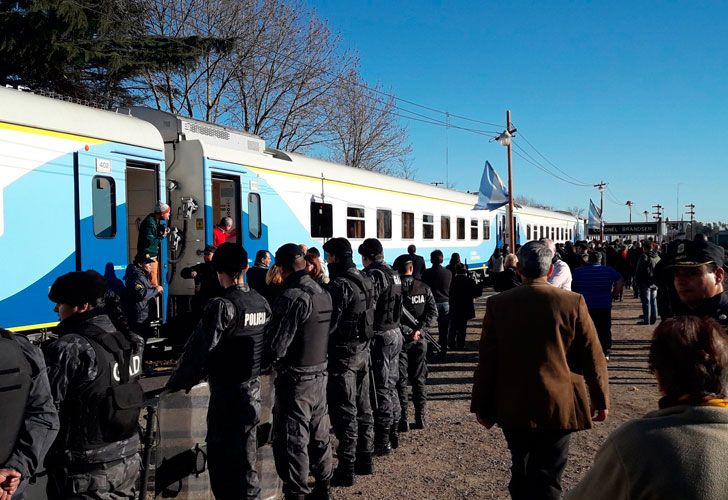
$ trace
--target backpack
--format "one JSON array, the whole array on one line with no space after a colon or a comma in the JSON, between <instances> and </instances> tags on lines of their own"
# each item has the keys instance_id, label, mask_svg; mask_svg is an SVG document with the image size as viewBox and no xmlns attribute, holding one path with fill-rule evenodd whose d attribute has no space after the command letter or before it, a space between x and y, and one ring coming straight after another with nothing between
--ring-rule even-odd
<instances>
[{"instance_id":1,"label":"backpack","mask_svg":"<svg viewBox=\"0 0 728 500\"><path fill-rule=\"evenodd\" d=\"M0 328L0 464L4 464L10 456L15 448L16 442L25 417L25 409L32 379L31 368L13 334L6 330Z\"/></svg>"}]
</instances>

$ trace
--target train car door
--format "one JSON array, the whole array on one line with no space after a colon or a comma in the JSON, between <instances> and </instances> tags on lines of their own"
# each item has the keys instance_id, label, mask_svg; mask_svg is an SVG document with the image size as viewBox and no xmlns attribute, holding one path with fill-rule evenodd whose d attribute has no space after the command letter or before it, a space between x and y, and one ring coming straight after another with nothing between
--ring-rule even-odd
<instances>
[{"instance_id":1,"label":"train car door","mask_svg":"<svg viewBox=\"0 0 728 500\"><path fill-rule=\"evenodd\" d=\"M220 244L221 242L242 243L241 236L241 226L242 222L241 205L241 183L239 175L217 173L213 173L211 185L211 207L212 211L208 226L210 230L208 233L208 241ZM232 218L233 229L230 233L223 235L215 228L221 223L223 218Z\"/></svg>"}]
</instances>

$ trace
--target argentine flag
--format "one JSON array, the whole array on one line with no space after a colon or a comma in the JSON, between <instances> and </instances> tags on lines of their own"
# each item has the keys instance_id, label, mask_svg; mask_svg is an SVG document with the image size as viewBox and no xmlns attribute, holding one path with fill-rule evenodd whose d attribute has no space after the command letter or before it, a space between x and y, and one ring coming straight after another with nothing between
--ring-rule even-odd
<instances>
[{"instance_id":1,"label":"argentine flag","mask_svg":"<svg viewBox=\"0 0 728 500\"><path fill-rule=\"evenodd\" d=\"M590 198L590 204L588 216L588 228L600 229L603 223L601 213L599 209L595 205Z\"/></svg>"},{"instance_id":2,"label":"argentine flag","mask_svg":"<svg viewBox=\"0 0 728 500\"><path fill-rule=\"evenodd\" d=\"M472 208L475 210L494 210L507 204L509 195L501 179L488 161L486 161L481 180L477 204Z\"/></svg>"}]
</instances>

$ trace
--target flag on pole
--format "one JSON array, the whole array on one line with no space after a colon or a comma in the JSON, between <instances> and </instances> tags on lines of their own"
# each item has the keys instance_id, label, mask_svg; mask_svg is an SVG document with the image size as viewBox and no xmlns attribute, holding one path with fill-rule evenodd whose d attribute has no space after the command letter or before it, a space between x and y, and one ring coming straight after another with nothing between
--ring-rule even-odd
<instances>
[{"instance_id":1,"label":"flag on pole","mask_svg":"<svg viewBox=\"0 0 728 500\"><path fill-rule=\"evenodd\" d=\"M601 229L603 223L602 219L602 215L599 209L598 209L590 198L590 203L588 217L588 228Z\"/></svg>"},{"instance_id":2,"label":"flag on pole","mask_svg":"<svg viewBox=\"0 0 728 500\"><path fill-rule=\"evenodd\" d=\"M480 184L478 199L473 209L478 210L493 210L505 205L508 203L508 192L499 176L488 161L486 161Z\"/></svg>"}]
</instances>

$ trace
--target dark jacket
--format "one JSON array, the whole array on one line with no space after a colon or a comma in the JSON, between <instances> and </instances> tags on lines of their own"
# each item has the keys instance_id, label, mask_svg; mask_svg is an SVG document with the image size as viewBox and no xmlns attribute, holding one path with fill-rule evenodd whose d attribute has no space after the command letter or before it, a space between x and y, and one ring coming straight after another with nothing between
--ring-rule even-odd
<instances>
[{"instance_id":1,"label":"dark jacket","mask_svg":"<svg viewBox=\"0 0 728 500\"><path fill-rule=\"evenodd\" d=\"M267 289L266 279L268 268L261 263L257 263L246 272L246 281L249 286L265 297Z\"/></svg>"},{"instance_id":2,"label":"dark jacket","mask_svg":"<svg viewBox=\"0 0 728 500\"><path fill-rule=\"evenodd\" d=\"M430 288L420 280L418 280L412 276L402 276L403 303L403 309L407 312L402 315L401 328L405 341L412 341L412 336L415 331L425 332L429 331L429 327L437 317L437 308L435 300ZM419 288L423 295L424 303L414 304L413 297L415 288Z\"/></svg>"},{"instance_id":3,"label":"dark jacket","mask_svg":"<svg viewBox=\"0 0 728 500\"><path fill-rule=\"evenodd\" d=\"M449 300L449 294L452 277L452 273L439 264L434 264L423 272L422 279L431 289L436 302L437 303L447 303Z\"/></svg>"},{"instance_id":4,"label":"dark jacket","mask_svg":"<svg viewBox=\"0 0 728 500\"><path fill-rule=\"evenodd\" d=\"M675 316L688 315L713 318L723 325L728 325L728 291L725 291L720 294L714 296L706 300L695 309L691 309L681 302L678 297L677 302L672 305L672 311Z\"/></svg>"},{"instance_id":5,"label":"dark jacket","mask_svg":"<svg viewBox=\"0 0 728 500\"><path fill-rule=\"evenodd\" d=\"M417 279L421 279L422 274L426 268L426 264L424 259L422 256L414 254L409 254L412 260L413 268L413 272L412 276Z\"/></svg>"},{"instance_id":6,"label":"dark jacket","mask_svg":"<svg viewBox=\"0 0 728 500\"><path fill-rule=\"evenodd\" d=\"M0 463L0 468L13 468L22 474L20 485L15 495L19 495L28 486L28 481L40 467L59 430L59 417L51 392L43 353L36 347L21 333L13 336L30 367L31 382L25 408L25 415L13 451L5 463ZM0 408L1 413L6 408Z\"/></svg>"},{"instance_id":7,"label":"dark jacket","mask_svg":"<svg viewBox=\"0 0 728 500\"><path fill-rule=\"evenodd\" d=\"M163 233L164 225L156 219L155 215L152 213L144 218L139 227L139 232L137 246L137 252L149 254L151 256L158 256L160 252L160 243L162 239L161 233Z\"/></svg>"},{"instance_id":8,"label":"dark jacket","mask_svg":"<svg viewBox=\"0 0 728 500\"><path fill-rule=\"evenodd\" d=\"M149 317L149 301L157 295L157 290L151 283L145 272L138 266L134 264L130 264L127 268L124 278L126 287L126 304L127 318L132 329L137 325L145 324Z\"/></svg>"},{"instance_id":9,"label":"dark jacket","mask_svg":"<svg viewBox=\"0 0 728 500\"><path fill-rule=\"evenodd\" d=\"M453 278L451 283L449 299L451 317L458 317L462 319L470 319L475 317L474 298L478 297L482 295L482 286L479 285L466 274L456 274Z\"/></svg>"},{"instance_id":10,"label":"dark jacket","mask_svg":"<svg viewBox=\"0 0 728 500\"><path fill-rule=\"evenodd\" d=\"M98 328L107 332L114 332L116 329L107 315L100 310L95 309L86 313L76 314L62 321L57 328L59 338L47 347L45 354L51 391L56 406L61 408L60 416L62 424L60 432L49 454L49 460L55 464L79 463L84 464L98 464L108 462L135 455L139 447L139 439L137 435L125 440L105 444L90 450L78 450L73 446L79 443L68 442L71 429L80 424L66 420L63 411L63 401L73 399L81 388L95 380L99 372L96 353L89 341L79 334L91 327ZM134 346L133 355L141 358L145 342L140 337L133 334L129 337Z\"/></svg>"},{"instance_id":11,"label":"dark jacket","mask_svg":"<svg viewBox=\"0 0 728 500\"><path fill-rule=\"evenodd\" d=\"M180 274L183 279L192 279L191 273L195 271L196 275L194 279L196 284L199 284L199 288L196 292L196 305L200 311L210 299L221 296L224 290L220 284L215 270L211 262L202 262L190 267L183 268Z\"/></svg>"},{"instance_id":12,"label":"dark jacket","mask_svg":"<svg viewBox=\"0 0 728 500\"><path fill-rule=\"evenodd\" d=\"M511 268L507 268L501 273L496 277L494 284L494 290L498 292L502 292L511 289L520 285L521 284L521 280L515 269Z\"/></svg>"}]
</instances>

